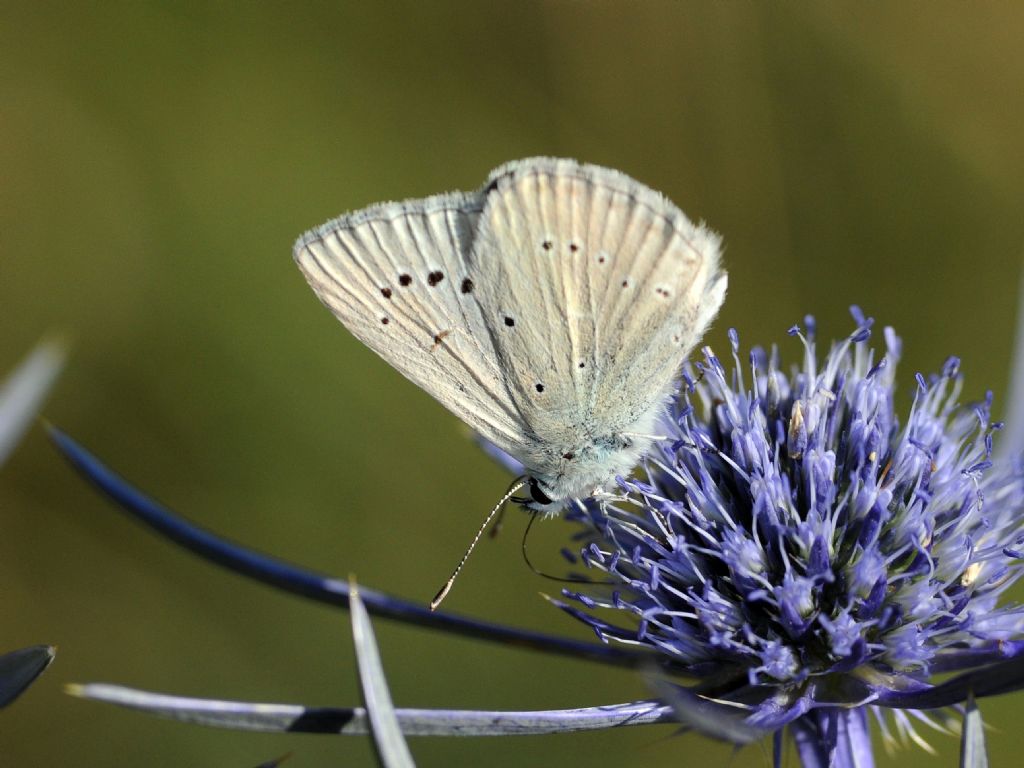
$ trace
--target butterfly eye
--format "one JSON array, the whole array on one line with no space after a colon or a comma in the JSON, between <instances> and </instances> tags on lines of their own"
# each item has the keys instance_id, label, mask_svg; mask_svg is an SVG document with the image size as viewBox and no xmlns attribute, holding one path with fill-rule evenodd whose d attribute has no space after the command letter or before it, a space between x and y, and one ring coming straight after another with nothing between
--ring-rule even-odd
<instances>
[{"instance_id":1,"label":"butterfly eye","mask_svg":"<svg viewBox=\"0 0 1024 768\"><path fill-rule=\"evenodd\" d=\"M548 505L552 503L552 499L547 496L540 488L540 482L535 478L530 478L529 483L530 497L536 502L543 505Z\"/></svg>"}]
</instances>

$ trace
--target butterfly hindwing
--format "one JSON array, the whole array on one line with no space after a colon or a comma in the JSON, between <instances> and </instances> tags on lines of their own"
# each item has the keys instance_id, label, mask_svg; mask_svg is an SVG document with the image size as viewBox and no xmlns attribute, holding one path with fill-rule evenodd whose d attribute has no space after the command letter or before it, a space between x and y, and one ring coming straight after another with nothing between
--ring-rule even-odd
<instances>
[{"instance_id":1,"label":"butterfly hindwing","mask_svg":"<svg viewBox=\"0 0 1024 768\"><path fill-rule=\"evenodd\" d=\"M532 432L534 455L524 457L535 466L553 463L580 444L636 429L662 403L683 359L708 326L724 297L725 277L719 270L719 240L709 229L692 224L681 211L661 195L618 172L570 161L540 158L512 163L494 171L487 186L470 262L480 275L478 299L516 408Z\"/></svg>"}]
</instances>

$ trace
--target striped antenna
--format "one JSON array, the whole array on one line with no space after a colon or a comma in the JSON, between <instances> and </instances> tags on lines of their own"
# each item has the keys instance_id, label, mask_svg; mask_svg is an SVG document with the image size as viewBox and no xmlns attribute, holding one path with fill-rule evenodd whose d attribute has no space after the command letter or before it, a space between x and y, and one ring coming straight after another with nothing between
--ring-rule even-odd
<instances>
[{"instance_id":1,"label":"striped antenna","mask_svg":"<svg viewBox=\"0 0 1024 768\"><path fill-rule=\"evenodd\" d=\"M519 490L527 484L528 478L524 477L517 480L509 489L486 518L448 580L435 596L429 605L431 611L435 611L450 591L456 579L482 535L495 516L513 496Z\"/></svg>"}]
</instances>

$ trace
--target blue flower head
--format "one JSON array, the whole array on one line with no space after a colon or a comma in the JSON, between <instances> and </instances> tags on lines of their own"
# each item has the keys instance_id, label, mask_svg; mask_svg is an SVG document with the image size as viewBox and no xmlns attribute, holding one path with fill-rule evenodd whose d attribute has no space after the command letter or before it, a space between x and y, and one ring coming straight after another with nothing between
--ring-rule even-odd
<instances>
[{"instance_id":1,"label":"blue flower head","mask_svg":"<svg viewBox=\"0 0 1024 768\"><path fill-rule=\"evenodd\" d=\"M866 768L874 764L867 715L873 711L885 742L892 741L891 726L923 745L912 723L936 724L924 710L962 708L961 766L986 766L981 716L972 699L1024 689L1024 609L1000 600L1020 574L1024 539L1024 463L993 455L991 400L961 406L959 362L951 357L931 379L918 376L912 397L893 393L901 343L890 328L884 331L884 355L870 346L872 322L855 309L856 331L818 358L813 318L790 332L803 347L802 363L787 372L779 365L779 351L754 349L743 364L737 334L731 331L731 371L709 350L684 370L682 392L666 406L664 424L639 478L620 479L622 493L575 504L568 512L588 578L566 591L561 607L593 628L602 643L586 642L446 614L364 587L355 601L371 612L431 628L631 669L659 668L670 676L655 676L656 699L534 712L393 709L397 727L403 734L521 735L665 723L679 724L742 745L772 734L774 766L783 765L783 734L791 733L803 768ZM199 528L142 494L59 430L51 431L58 447L91 482L132 515L177 543L212 561L283 590L332 605L349 605L350 585L248 550ZM354 733L374 729L373 714L359 708L330 708L183 699L99 684L75 689L81 695L221 727ZM933 675L953 671L961 673L937 683Z\"/></svg>"},{"instance_id":2,"label":"blue flower head","mask_svg":"<svg viewBox=\"0 0 1024 768\"><path fill-rule=\"evenodd\" d=\"M662 438L646 459L643 479L620 479L623 495L576 507L569 516L583 525L582 562L605 575L592 586L564 591L563 608L590 625L602 640L651 647L668 663L713 685L715 699L746 704L750 722L773 729L818 708L855 706L919 690L933 673L976 665L987 654L996 659L1024 629L1023 608L998 603L1002 592L1021 575L1024 474L1019 466L992 464L991 399L961 407L959 361L950 357L936 376L918 378L908 415L899 415L893 387L901 342L890 328L884 329L884 355L870 345L872 322L854 307L855 332L819 357L813 317L789 332L803 343L802 363L787 372L780 364L778 350L753 349L744 365L737 334L731 330L732 364L728 370L709 348L685 372L681 396L670 405Z\"/></svg>"}]
</instances>

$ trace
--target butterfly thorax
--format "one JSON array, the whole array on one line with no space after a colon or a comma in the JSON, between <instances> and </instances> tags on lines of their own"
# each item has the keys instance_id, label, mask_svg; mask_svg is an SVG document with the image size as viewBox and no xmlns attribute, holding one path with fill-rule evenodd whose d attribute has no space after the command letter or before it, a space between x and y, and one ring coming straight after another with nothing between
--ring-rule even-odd
<instances>
[{"instance_id":1,"label":"butterfly thorax","mask_svg":"<svg viewBox=\"0 0 1024 768\"><path fill-rule=\"evenodd\" d=\"M526 464L530 487L531 502L526 505L532 509L556 513L571 499L588 497L614 488L617 477L628 475L647 451L653 439L652 435L661 407L661 402L631 423L628 428L597 436L584 425L577 434L577 440L557 442L543 441L539 443L535 461Z\"/></svg>"}]
</instances>

